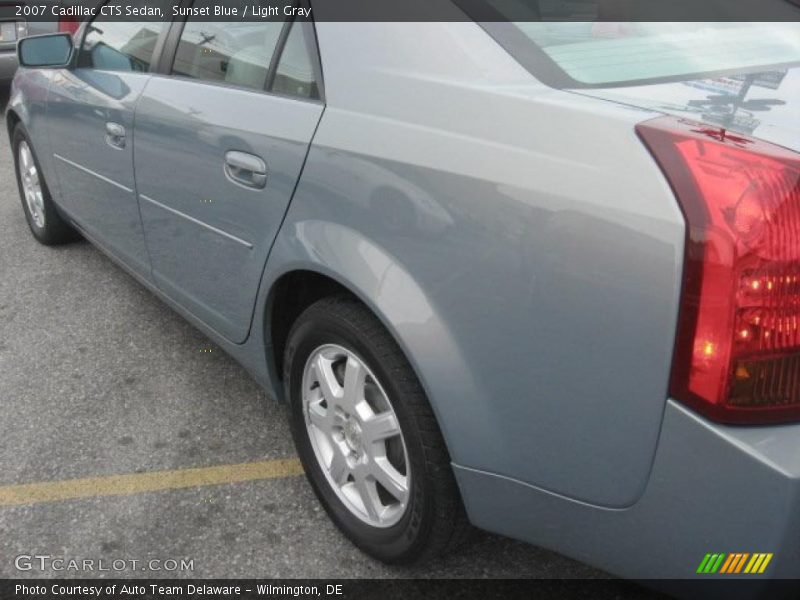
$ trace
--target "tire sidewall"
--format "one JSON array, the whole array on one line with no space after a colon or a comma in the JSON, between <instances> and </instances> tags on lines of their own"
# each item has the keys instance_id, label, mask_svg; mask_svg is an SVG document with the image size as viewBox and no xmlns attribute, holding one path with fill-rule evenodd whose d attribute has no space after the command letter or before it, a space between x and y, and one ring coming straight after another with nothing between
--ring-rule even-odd
<instances>
[{"instance_id":1,"label":"tire sidewall","mask_svg":"<svg viewBox=\"0 0 800 600\"><path fill-rule=\"evenodd\" d=\"M295 442L308 479L332 520L362 549L386 562L399 562L412 557L416 547L423 539L431 518L429 483L425 468L424 450L417 426L405 405L402 391L379 358L373 344L350 324L316 311L300 319L291 334L286 348L284 378L290 413L290 421ZM377 528L366 524L350 512L331 487L316 458L306 427L302 394L302 381L305 365L312 352L324 344L337 344L353 352L368 366L380 383L389 398L404 436L411 476L410 500L406 512L398 523L388 528Z\"/></svg>"},{"instance_id":2,"label":"tire sidewall","mask_svg":"<svg viewBox=\"0 0 800 600\"><path fill-rule=\"evenodd\" d=\"M43 239L47 237L47 228L50 222L51 214L52 213L49 201L49 192L44 182L40 165L30 140L25 131L21 125L17 125L13 132L12 146L13 150L15 174L21 201L26 219L33 234L39 239ZM43 194L44 210L44 227L39 227L35 222L31 214L25 196L20 171L20 163L19 154L20 146L23 141L27 143L29 149L33 160L39 174Z\"/></svg>"}]
</instances>

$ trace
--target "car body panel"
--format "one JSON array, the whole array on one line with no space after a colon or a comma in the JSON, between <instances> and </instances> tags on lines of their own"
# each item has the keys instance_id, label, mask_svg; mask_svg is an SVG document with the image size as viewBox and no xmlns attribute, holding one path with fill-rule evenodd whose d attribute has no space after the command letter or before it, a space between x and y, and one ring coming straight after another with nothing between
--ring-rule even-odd
<instances>
[{"instance_id":1,"label":"car body panel","mask_svg":"<svg viewBox=\"0 0 800 600\"><path fill-rule=\"evenodd\" d=\"M677 312L684 233L683 220L666 183L634 133L634 124L654 114L590 100L540 86L474 23L415 24L413 45L400 43L404 24L317 24L328 103L281 236L297 237L297 231L321 231L307 252L326 262L339 246L329 240L350 228L389 258L380 271L410 273L425 300L410 302L419 312L390 318L382 309L399 301L395 297L377 308L409 356L432 400L455 463L510 476L585 501L614 507L634 503L647 481L665 401ZM433 231L414 224L424 220L408 215L399 227L395 215L422 213L429 197L450 224ZM458 351L445 357L430 332L447 332ZM336 266L348 281L359 281L360 261L350 260ZM405 293L376 286L363 292L374 302ZM620 436L619 425L630 418L638 427ZM624 155L628 169L606 176ZM442 42L464 54L436 53ZM275 261L293 259L276 252ZM386 182L404 180L404 188ZM332 186L330 172L340 171Z\"/></svg>"},{"instance_id":2,"label":"car body panel","mask_svg":"<svg viewBox=\"0 0 800 600\"><path fill-rule=\"evenodd\" d=\"M645 487L658 438L667 385L677 311L684 230L683 221L668 185L634 134L634 124L656 113L580 97L540 85L474 23L415 24L414 44L398 44L408 24L318 24L317 28L326 79L327 107L307 159L303 175L259 288L252 333L243 349L233 347L241 332L224 329L176 295L170 295L213 330L273 393L282 387L273 366L265 314L272 284L289 268L316 270L335 279L371 306L407 353L431 399L455 463L512 477L603 507L633 504ZM197 271L219 269L211 258L205 262L174 247L164 255L194 261ZM462 52L457 58L434 52L444 41ZM627 418L641 425L622 437L616 427ZM139 193L156 195L158 185L141 180ZM615 178L608 178L624 155L628 169ZM137 169L137 177L159 167L154 160ZM220 133L199 128L203 136Z\"/></svg>"},{"instance_id":3,"label":"car body panel","mask_svg":"<svg viewBox=\"0 0 800 600\"><path fill-rule=\"evenodd\" d=\"M729 130L758 138L800 152L800 66L763 69L753 69L712 78L694 79L669 83L629 86L621 88L591 89L575 91L584 95L618 102L723 127Z\"/></svg>"},{"instance_id":4,"label":"car body panel","mask_svg":"<svg viewBox=\"0 0 800 600\"><path fill-rule=\"evenodd\" d=\"M590 563L621 576L646 580L665 586L663 579L693 579L706 553L761 552L774 554L765 576L747 576L749 583L770 578L797 579L800 575L800 538L796 535L800 524L800 453L797 442L800 425L748 428L723 426L710 423L670 399L665 412L661 439L647 490L635 506L619 510L605 510L556 495L515 480L459 467L455 469L471 520L480 527L550 548ZM751 588L745 597L771 597Z\"/></svg>"},{"instance_id":5,"label":"car body panel","mask_svg":"<svg viewBox=\"0 0 800 600\"><path fill-rule=\"evenodd\" d=\"M56 71L47 69L24 69L19 72L14 81L6 112L7 118L12 116L16 119L7 123L20 121L24 124L35 148L44 150L37 153L38 162L47 176L47 181L56 184L49 137L46 123L47 117L49 88ZM9 128L9 140L13 132ZM58 193L57 187L50 193Z\"/></svg>"},{"instance_id":6,"label":"car body panel","mask_svg":"<svg viewBox=\"0 0 800 600\"><path fill-rule=\"evenodd\" d=\"M294 191L310 143L323 109L322 103L306 102L252 91L164 77L154 77L136 108L135 155L136 180L155 284L233 342L243 343L250 330L256 295L267 256ZM233 151L262 159L267 167L267 184L262 190L245 187L224 175L226 153Z\"/></svg>"},{"instance_id":7,"label":"car body panel","mask_svg":"<svg viewBox=\"0 0 800 600\"><path fill-rule=\"evenodd\" d=\"M96 238L100 238L136 270L148 274L150 269L135 189L133 157L133 130L135 105L151 76L145 73L121 73L84 68L55 70L48 98L47 124L59 189L58 202L69 215ZM127 131L127 142L124 148L113 147L108 141L106 128L111 122L122 127Z\"/></svg>"}]
</instances>

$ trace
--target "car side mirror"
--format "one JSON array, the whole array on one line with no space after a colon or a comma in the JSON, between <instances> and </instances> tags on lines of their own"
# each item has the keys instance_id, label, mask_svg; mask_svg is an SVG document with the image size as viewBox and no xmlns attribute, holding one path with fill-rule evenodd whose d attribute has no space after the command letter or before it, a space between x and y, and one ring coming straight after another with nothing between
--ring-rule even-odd
<instances>
[{"instance_id":1,"label":"car side mirror","mask_svg":"<svg viewBox=\"0 0 800 600\"><path fill-rule=\"evenodd\" d=\"M19 40L17 47L17 53L20 65L26 67L64 67L70 63L73 47L72 35L68 33L59 33L28 37Z\"/></svg>"}]
</instances>

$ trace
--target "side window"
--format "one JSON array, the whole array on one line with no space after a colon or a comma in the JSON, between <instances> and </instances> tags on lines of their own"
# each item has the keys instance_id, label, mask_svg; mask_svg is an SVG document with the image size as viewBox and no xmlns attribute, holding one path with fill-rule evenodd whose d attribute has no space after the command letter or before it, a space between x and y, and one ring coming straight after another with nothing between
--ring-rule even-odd
<instances>
[{"instance_id":1,"label":"side window","mask_svg":"<svg viewBox=\"0 0 800 600\"><path fill-rule=\"evenodd\" d=\"M105 21L101 15L89 24L78 57L78 67L115 71L126 71L145 72L149 70L157 40L164 25L159 22L133 22ZM143 4L143 0L134 0L131 5Z\"/></svg>"},{"instance_id":2,"label":"side window","mask_svg":"<svg viewBox=\"0 0 800 600\"><path fill-rule=\"evenodd\" d=\"M283 25L283 21L239 22L209 22L190 19L185 25L178 46L172 72L175 75L206 81L231 84L264 91L271 62ZM213 2L194 2L194 8L213 6Z\"/></svg>"},{"instance_id":3,"label":"side window","mask_svg":"<svg viewBox=\"0 0 800 600\"><path fill-rule=\"evenodd\" d=\"M319 84L316 77L314 60L311 53L315 47L312 40L308 39L309 29L300 22L294 22L292 26L277 67L272 87L272 92L309 99L320 99Z\"/></svg>"}]
</instances>

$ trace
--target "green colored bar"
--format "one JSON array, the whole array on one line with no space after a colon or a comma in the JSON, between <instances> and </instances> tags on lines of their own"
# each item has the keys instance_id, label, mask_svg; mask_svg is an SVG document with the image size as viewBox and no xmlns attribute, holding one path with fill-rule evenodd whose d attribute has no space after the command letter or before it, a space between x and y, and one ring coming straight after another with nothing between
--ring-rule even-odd
<instances>
[{"instance_id":1,"label":"green colored bar","mask_svg":"<svg viewBox=\"0 0 800 600\"><path fill-rule=\"evenodd\" d=\"M713 574L717 572L723 562L723 561L727 555L725 553L721 553L723 554L720 554L718 559L709 572Z\"/></svg>"},{"instance_id":2,"label":"green colored bar","mask_svg":"<svg viewBox=\"0 0 800 600\"><path fill-rule=\"evenodd\" d=\"M703 573L705 568L711 557L711 553L707 553L705 556L697 569L696 573Z\"/></svg>"},{"instance_id":3,"label":"green colored bar","mask_svg":"<svg viewBox=\"0 0 800 600\"><path fill-rule=\"evenodd\" d=\"M704 569L703 573L709 573L711 569L716 561L719 555L715 553L714 552L709 560Z\"/></svg>"}]
</instances>

